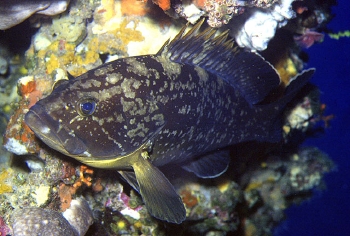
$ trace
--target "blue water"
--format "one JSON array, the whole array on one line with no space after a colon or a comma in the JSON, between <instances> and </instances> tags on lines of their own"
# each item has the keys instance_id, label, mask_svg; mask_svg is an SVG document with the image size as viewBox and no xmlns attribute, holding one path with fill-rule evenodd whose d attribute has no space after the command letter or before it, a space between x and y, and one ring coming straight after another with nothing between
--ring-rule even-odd
<instances>
[{"instance_id":1,"label":"blue water","mask_svg":"<svg viewBox=\"0 0 350 236\"><path fill-rule=\"evenodd\" d=\"M275 235L295 235L299 236L308 235L327 236L350 235L350 38L343 38L338 41L333 40L326 36L323 43L312 46L310 49L306 50L310 57L308 67L316 67L317 71L312 82L318 86L322 92L321 101L327 104L327 114L334 114L335 118L332 120L331 125L321 137L310 139L303 145L309 145L316 146L330 156L337 165L337 170L325 177L327 189L321 192L317 191L312 199L298 206L294 206L287 210L287 220L276 230ZM338 1L338 5L332 9L336 16L329 25L329 28L336 31L350 30L350 20L349 16L350 8L350 1Z\"/></svg>"}]
</instances>

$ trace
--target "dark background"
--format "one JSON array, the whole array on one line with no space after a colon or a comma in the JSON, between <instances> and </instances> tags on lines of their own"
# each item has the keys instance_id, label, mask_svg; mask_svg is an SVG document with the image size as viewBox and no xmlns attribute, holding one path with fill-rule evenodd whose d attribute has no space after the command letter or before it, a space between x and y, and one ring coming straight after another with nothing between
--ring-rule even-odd
<instances>
[{"instance_id":1,"label":"dark background","mask_svg":"<svg viewBox=\"0 0 350 236\"><path fill-rule=\"evenodd\" d=\"M335 163L337 167L335 171L326 175L325 180L327 185L327 189L323 191L315 191L314 196L309 201L305 202L298 206L293 206L286 211L287 215L287 219L275 230L275 235L280 236L295 235L300 236L305 235L309 236L313 235L322 236L350 235L350 187L349 183L350 179L350 38L345 37L335 40L326 35L323 43L314 45L310 48L306 50L310 57L307 67L314 67L317 69L312 82L318 86L321 92L321 102L327 104L326 114L334 114L335 118L331 121L331 125L320 137L309 139L302 145L307 146L315 146L328 154ZM327 27L332 30L339 31L350 30L350 2L339 0L337 6L333 7L333 13L336 13L335 17Z\"/></svg>"}]
</instances>

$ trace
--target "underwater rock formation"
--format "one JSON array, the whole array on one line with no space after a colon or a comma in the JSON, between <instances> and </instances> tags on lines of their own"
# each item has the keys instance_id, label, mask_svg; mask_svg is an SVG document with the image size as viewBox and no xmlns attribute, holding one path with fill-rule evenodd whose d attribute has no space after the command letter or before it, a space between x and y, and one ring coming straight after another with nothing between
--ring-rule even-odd
<instances>
[{"instance_id":1,"label":"underwater rock formation","mask_svg":"<svg viewBox=\"0 0 350 236\"><path fill-rule=\"evenodd\" d=\"M0 15L1 19L0 26L0 30L5 30L14 26L20 23L29 17L34 14L39 14L51 16L56 15L66 10L70 0L38 0L40 1L32 0L0 0Z\"/></svg>"},{"instance_id":2,"label":"underwater rock formation","mask_svg":"<svg viewBox=\"0 0 350 236\"><path fill-rule=\"evenodd\" d=\"M13 214L13 222L12 226L14 235L28 236L33 235L61 235L74 236L75 232L64 217L60 213L55 211L47 210L40 208L27 208L15 211Z\"/></svg>"},{"instance_id":3,"label":"underwater rock formation","mask_svg":"<svg viewBox=\"0 0 350 236\"><path fill-rule=\"evenodd\" d=\"M13 233L13 235L20 236L46 235L59 236L63 235L68 236L82 236L86 233L93 221L92 213L87 202L82 197L76 200L73 200L69 209L68 209L62 214L56 211L39 208L29 208L19 209L14 212L11 217Z\"/></svg>"}]
</instances>

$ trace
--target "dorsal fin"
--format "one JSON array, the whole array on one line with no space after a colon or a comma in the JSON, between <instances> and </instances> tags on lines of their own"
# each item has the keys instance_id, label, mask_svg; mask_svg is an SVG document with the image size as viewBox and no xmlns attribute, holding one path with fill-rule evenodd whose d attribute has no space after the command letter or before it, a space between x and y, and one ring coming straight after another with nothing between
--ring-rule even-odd
<instances>
[{"instance_id":1,"label":"dorsal fin","mask_svg":"<svg viewBox=\"0 0 350 236\"><path fill-rule=\"evenodd\" d=\"M205 19L202 19L186 33L185 32L189 25L186 25L172 41L166 43L158 53L158 55L166 56L172 61L179 63L198 66L214 74L219 76L241 92L241 93L250 104L256 104L264 100L271 90L277 87L280 83L280 78L277 72L269 62L268 62L257 53L249 52L236 46L232 39L228 39L228 30L221 33L215 37L217 30L209 27L199 34L199 31Z\"/></svg>"},{"instance_id":2,"label":"dorsal fin","mask_svg":"<svg viewBox=\"0 0 350 236\"><path fill-rule=\"evenodd\" d=\"M70 80L74 80L75 78L74 76L67 71L66 70L67 76L66 78L62 78L55 81L52 87L52 91L53 91L61 85L65 83Z\"/></svg>"},{"instance_id":3,"label":"dorsal fin","mask_svg":"<svg viewBox=\"0 0 350 236\"><path fill-rule=\"evenodd\" d=\"M76 78L70 73L68 72L70 71L66 71L67 73L68 80L72 80Z\"/></svg>"},{"instance_id":4,"label":"dorsal fin","mask_svg":"<svg viewBox=\"0 0 350 236\"><path fill-rule=\"evenodd\" d=\"M55 81L52 87L52 91L56 90L60 85L64 84L69 80L64 79L60 79L60 80Z\"/></svg>"}]
</instances>

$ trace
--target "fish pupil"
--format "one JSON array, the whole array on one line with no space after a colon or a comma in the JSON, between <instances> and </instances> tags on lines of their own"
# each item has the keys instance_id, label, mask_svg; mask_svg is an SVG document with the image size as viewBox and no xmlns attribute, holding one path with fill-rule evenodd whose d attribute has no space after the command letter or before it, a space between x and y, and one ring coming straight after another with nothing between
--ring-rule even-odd
<instances>
[{"instance_id":1,"label":"fish pupil","mask_svg":"<svg viewBox=\"0 0 350 236\"><path fill-rule=\"evenodd\" d=\"M96 105L95 101L87 100L89 101L84 101L80 103L80 110L81 114L87 116L93 114L94 110L95 112Z\"/></svg>"}]
</instances>

